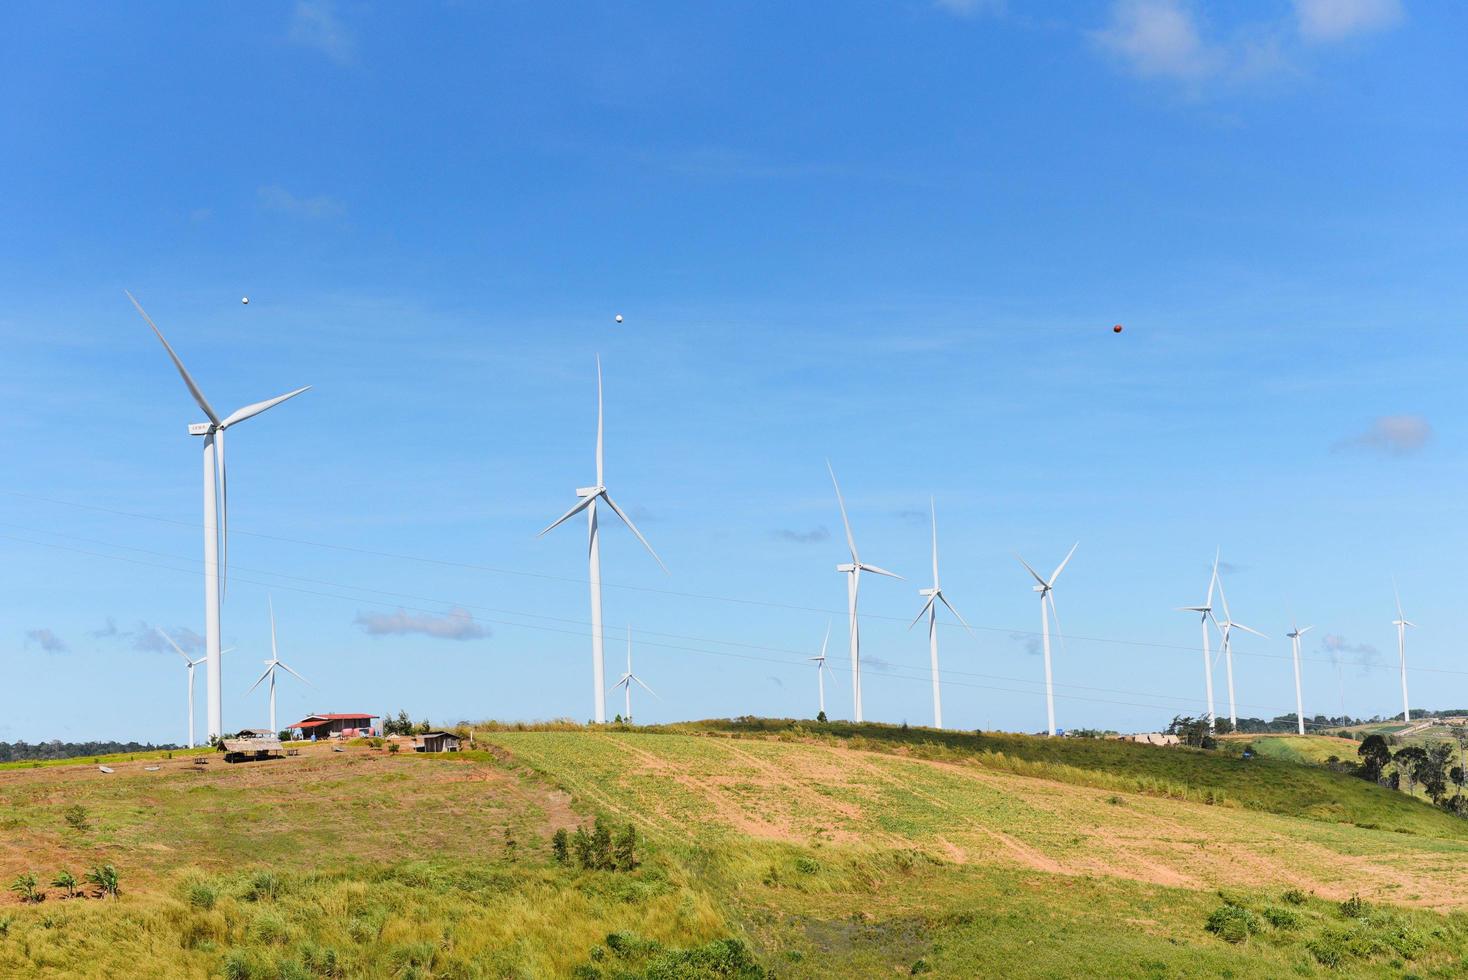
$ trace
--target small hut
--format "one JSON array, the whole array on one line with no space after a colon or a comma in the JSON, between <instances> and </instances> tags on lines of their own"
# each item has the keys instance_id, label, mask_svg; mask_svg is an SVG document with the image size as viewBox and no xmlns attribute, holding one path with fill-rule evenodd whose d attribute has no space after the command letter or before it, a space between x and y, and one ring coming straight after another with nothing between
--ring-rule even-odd
<instances>
[{"instance_id":1,"label":"small hut","mask_svg":"<svg viewBox=\"0 0 1468 980\"><path fill-rule=\"evenodd\" d=\"M445 732L431 732L414 736L413 743L414 752L436 753L443 752L458 752L461 748L461 740L456 734Z\"/></svg>"}]
</instances>

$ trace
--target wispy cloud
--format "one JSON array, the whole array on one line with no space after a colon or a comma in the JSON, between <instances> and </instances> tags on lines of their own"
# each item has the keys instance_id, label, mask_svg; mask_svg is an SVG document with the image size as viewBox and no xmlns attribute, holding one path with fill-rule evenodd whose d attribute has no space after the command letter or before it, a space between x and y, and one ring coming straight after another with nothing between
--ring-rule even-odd
<instances>
[{"instance_id":1,"label":"wispy cloud","mask_svg":"<svg viewBox=\"0 0 1468 980\"><path fill-rule=\"evenodd\" d=\"M905 523L911 525L926 525L930 519L930 514L926 511L914 508L895 511L892 516Z\"/></svg>"},{"instance_id":2,"label":"wispy cloud","mask_svg":"<svg viewBox=\"0 0 1468 980\"><path fill-rule=\"evenodd\" d=\"M173 652L173 649L155 627L147 623L139 622L136 629L121 635L131 636L133 649L145 652ZM184 652L192 656L204 652L206 646L205 637L188 627L174 627L164 630Z\"/></svg>"},{"instance_id":3,"label":"wispy cloud","mask_svg":"<svg viewBox=\"0 0 1468 980\"><path fill-rule=\"evenodd\" d=\"M878 657L862 657L861 662L862 668L884 673L891 673L896 670L896 665L889 661Z\"/></svg>"},{"instance_id":4,"label":"wispy cloud","mask_svg":"<svg viewBox=\"0 0 1468 980\"><path fill-rule=\"evenodd\" d=\"M961 16L971 16L981 14L999 14L1005 11L1007 4L1006 0L934 0L934 5L939 8Z\"/></svg>"},{"instance_id":5,"label":"wispy cloud","mask_svg":"<svg viewBox=\"0 0 1468 980\"><path fill-rule=\"evenodd\" d=\"M339 65L348 65L356 60L356 44L354 36L340 21L331 0L298 0L292 14L288 37L291 42L318 50Z\"/></svg>"},{"instance_id":6,"label":"wispy cloud","mask_svg":"<svg viewBox=\"0 0 1468 980\"><path fill-rule=\"evenodd\" d=\"M107 617L104 625L99 629L88 631L88 635L95 639L103 639L116 637L120 635L120 631L113 617Z\"/></svg>"},{"instance_id":7,"label":"wispy cloud","mask_svg":"<svg viewBox=\"0 0 1468 980\"><path fill-rule=\"evenodd\" d=\"M355 621L367 634L376 636L418 634L433 638L461 641L484 638L490 635L490 630L476 622L470 612L461 608L455 608L440 616L429 614L410 614L401 609L393 613L359 613Z\"/></svg>"},{"instance_id":8,"label":"wispy cloud","mask_svg":"<svg viewBox=\"0 0 1468 980\"><path fill-rule=\"evenodd\" d=\"M1381 655L1377 647L1368 643L1353 643L1343 635L1332 633L1326 633L1321 637L1320 648L1330 656L1333 662L1339 664L1356 663L1364 670L1378 662Z\"/></svg>"},{"instance_id":9,"label":"wispy cloud","mask_svg":"<svg viewBox=\"0 0 1468 980\"><path fill-rule=\"evenodd\" d=\"M49 628L37 628L26 631L27 645L34 643L47 653L60 653L69 651L69 645Z\"/></svg>"},{"instance_id":10,"label":"wispy cloud","mask_svg":"<svg viewBox=\"0 0 1468 980\"><path fill-rule=\"evenodd\" d=\"M1307 41L1318 42L1338 41L1351 36L1386 29L1394 26L1402 19L1403 11L1400 0L1294 0L1295 14L1299 32Z\"/></svg>"},{"instance_id":11,"label":"wispy cloud","mask_svg":"<svg viewBox=\"0 0 1468 980\"><path fill-rule=\"evenodd\" d=\"M1220 53L1211 46L1205 44L1192 9L1179 0L1119 0L1113 5L1108 26L1092 34L1095 42L1118 58L1132 71L1140 76L1198 79L1219 69Z\"/></svg>"},{"instance_id":12,"label":"wispy cloud","mask_svg":"<svg viewBox=\"0 0 1468 980\"><path fill-rule=\"evenodd\" d=\"M344 213L345 208L338 200L325 195L299 196L276 184L261 186L257 191L257 199L261 207L267 210L315 219L337 216Z\"/></svg>"},{"instance_id":13,"label":"wispy cloud","mask_svg":"<svg viewBox=\"0 0 1468 980\"><path fill-rule=\"evenodd\" d=\"M1043 651L1040 637L1032 633L1018 632L1009 633L1010 640L1021 645L1027 655L1036 657L1041 656Z\"/></svg>"},{"instance_id":14,"label":"wispy cloud","mask_svg":"<svg viewBox=\"0 0 1468 980\"><path fill-rule=\"evenodd\" d=\"M784 542L796 544L814 544L824 542L830 539L830 532L825 526L819 526L808 530L798 530L785 528L775 529L770 532L773 537Z\"/></svg>"},{"instance_id":15,"label":"wispy cloud","mask_svg":"<svg viewBox=\"0 0 1468 980\"><path fill-rule=\"evenodd\" d=\"M1432 437L1432 427L1425 418L1415 415L1380 416L1364 431L1339 441L1332 447L1337 451L1364 451L1397 457L1410 455L1423 449Z\"/></svg>"},{"instance_id":16,"label":"wispy cloud","mask_svg":"<svg viewBox=\"0 0 1468 980\"><path fill-rule=\"evenodd\" d=\"M1245 570L1245 567L1232 563L1226 561L1220 560L1217 566L1219 573L1227 575L1236 574Z\"/></svg>"}]
</instances>

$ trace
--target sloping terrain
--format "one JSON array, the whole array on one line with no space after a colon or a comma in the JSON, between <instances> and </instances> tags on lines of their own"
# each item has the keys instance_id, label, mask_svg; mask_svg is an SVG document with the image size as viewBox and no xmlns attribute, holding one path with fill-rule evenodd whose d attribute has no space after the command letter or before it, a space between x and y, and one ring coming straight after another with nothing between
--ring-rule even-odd
<instances>
[{"instance_id":1,"label":"sloping terrain","mask_svg":"<svg viewBox=\"0 0 1468 980\"><path fill-rule=\"evenodd\" d=\"M342 753L315 746L295 759L239 766L165 759L155 773L128 762L107 776L88 764L0 773L0 879L35 872L43 888L57 871L112 863L123 877L121 898L67 897L53 886L38 905L0 897L0 975L307 977L598 977L1057 976L1462 976L1468 964L1468 826L1421 803L1311 765L1110 743L747 720L652 730L480 731L475 752L426 759L355 746ZM639 832L635 870L586 870L552 857L551 834L584 826L596 815Z\"/></svg>"}]
</instances>

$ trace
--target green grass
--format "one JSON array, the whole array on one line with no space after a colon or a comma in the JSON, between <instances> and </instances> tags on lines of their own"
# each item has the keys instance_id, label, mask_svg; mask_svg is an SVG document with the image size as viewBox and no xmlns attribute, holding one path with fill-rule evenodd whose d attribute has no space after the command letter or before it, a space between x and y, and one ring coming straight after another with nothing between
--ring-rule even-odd
<instances>
[{"instance_id":1,"label":"green grass","mask_svg":"<svg viewBox=\"0 0 1468 980\"><path fill-rule=\"evenodd\" d=\"M1111 743L834 725L800 731L781 721L639 729L481 730L476 751L456 756L310 751L293 760L197 770L185 759L148 774L138 764L106 777L89 764L0 774L0 878L112 863L122 872L122 897L64 900L55 888L41 905L0 904L0 975L208 977L864 977L931 974L936 977L1457 976L1468 970L1468 916L1425 908L1468 905L1468 843L1442 813L1315 767ZM547 841L554 828L580 825L595 813L639 828L642 864L635 872L587 872L555 864ZM87 810L89 830L69 828L62 814L72 804ZM1268 787L1273 772L1305 799ZM1317 798L1334 792L1343 810L1322 809ZM1366 904L1341 907L1358 890Z\"/></svg>"},{"instance_id":2,"label":"green grass","mask_svg":"<svg viewBox=\"0 0 1468 980\"><path fill-rule=\"evenodd\" d=\"M9 771L67 766L104 764L109 765L136 762L148 763L173 758L183 758L198 755L214 755L216 750L206 747L187 749L159 750L147 752L117 753L108 755L86 756L61 759L31 760L0 762L0 772Z\"/></svg>"}]
</instances>

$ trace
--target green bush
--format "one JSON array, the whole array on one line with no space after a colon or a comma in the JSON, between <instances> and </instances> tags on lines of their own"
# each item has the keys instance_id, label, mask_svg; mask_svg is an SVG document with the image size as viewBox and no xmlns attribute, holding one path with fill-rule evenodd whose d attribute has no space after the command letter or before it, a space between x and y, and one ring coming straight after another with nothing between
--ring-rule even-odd
<instances>
[{"instance_id":1,"label":"green bush","mask_svg":"<svg viewBox=\"0 0 1468 980\"><path fill-rule=\"evenodd\" d=\"M262 870L255 873L247 885L244 896L247 900L257 902L276 899L280 890L280 882L278 877L274 872Z\"/></svg>"},{"instance_id":2,"label":"green bush","mask_svg":"<svg viewBox=\"0 0 1468 980\"><path fill-rule=\"evenodd\" d=\"M1246 908L1227 902L1214 911L1208 918L1205 928L1227 942L1236 944L1245 942L1250 935L1259 931L1259 921L1257 916Z\"/></svg>"},{"instance_id":3,"label":"green bush","mask_svg":"<svg viewBox=\"0 0 1468 980\"><path fill-rule=\"evenodd\" d=\"M1346 954L1342 937L1332 933L1328 933L1316 939L1306 943L1306 948L1321 965L1333 969L1339 967L1345 958Z\"/></svg>"},{"instance_id":4,"label":"green bush","mask_svg":"<svg viewBox=\"0 0 1468 980\"><path fill-rule=\"evenodd\" d=\"M187 897L189 904L195 908L208 911L214 907L217 897L217 890L211 885L205 882L199 881L191 884L187 891Z\"/></svg>"},{"instance_id":5,"label":"green bush","mask_svg":"<svg viewBox=\"0 0 1468 980\"><path fill-rule=\"evenodd\" d=\"M68 827L78 832L84 832L90 829L90 825L86 808L77 803L65 808L63 815L64 820Z\"/></svg>"},{"instance_id":6,"label":"green bush","mask_svg":"<svg viewBox=\"0 0 1468 980\"><path fill-rule=\"evenodd\" d=\"M569 847L569 835L565 829L561 828L556 831L552 838L552 850L555 861L563 865L569 863L570 858Z\"/></svg>"},{"instance_id":7,"label":"green bush","mask_svg":"<svg viewBox=\"0 0 1468 980\"><path fill-rule=\"evenodd\" d=\"M820 870L820 866L818 862L808 857L801 856L796 858L794 864L797 871L804 874L815 874Z\"/></svg>"},{"instance_id":8,"label":"green bush","mask_svg":"<svg viewBox=\"0 0 1468 980\"><path fill-rule=\"evenodd\" d=\"M1366 902L1357 895L1353 894L1350 898L1340 903L1339 912L1345 918L1360 918L1365 915L1369 908Z\"/></svg>"},{"instance_id":9,"label":"green bush","mask_svg":"<svg viewBox=\"0 0 1468 980\"><path fill-rule=\"evenodd\" d=\"M120 878L115 867L110 864L97 865L83 876L85 881L98 887L102 896L117 897L120 893Z\"/></svg>"},{"instance_id":10,"label":"green bush","mask_svg":"<svg viewBox=\"0 0 1468 980\"><path fill-rule=\"evenodd\" d=\"M1283 901L1293 905L1302 905L1306 903L1307 897L1303 892L1298 889L1291 888L1285 891L1282 896Z\"/></svg>"},{"instance_id":11,"label":"green bush","mask_svg":"<svg viewBox=\"0 0 1468 980\"><path fill-rule=\"evenodd\" d=\"M1262 917L1277 929L1296 929L1299 924L1299 916L1290 910L1274 906L1268 906L1262 912Z\"/></svg>"},{"instance_id":12,"label":"green bush","mask_svg":"<svg viewBox=\"0 0 1468 980\"><path fill-rule=\"evenodd\" d=\"M10 890L18 895L22 903L38 903L42 897L38 889L38 880L34 874L28 872L17 876L9 886Z\"/></svg>"}]
</instances>

